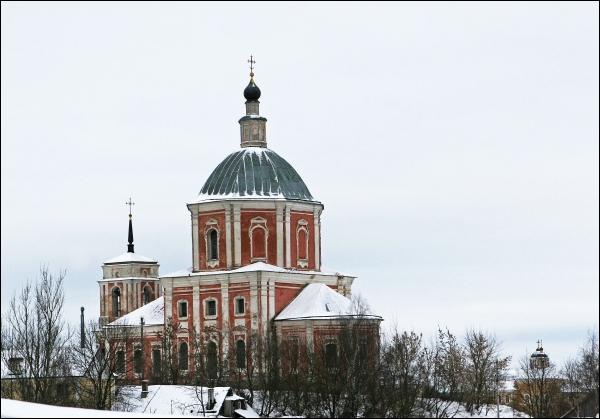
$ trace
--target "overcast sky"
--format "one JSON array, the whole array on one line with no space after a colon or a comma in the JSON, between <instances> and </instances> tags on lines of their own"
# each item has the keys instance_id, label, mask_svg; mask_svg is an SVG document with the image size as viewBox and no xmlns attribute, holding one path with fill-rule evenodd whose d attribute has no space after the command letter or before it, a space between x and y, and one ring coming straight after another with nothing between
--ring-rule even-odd
<instances>
[{"instance_id":1,"label":"overcast sky","mask_svg":"<svg viewBox=\"0 0 600 419\"><path fill-rule=\"evenodd\" d=\"M256 56L256 81L262 91L261 114L268 118L268 145L290 162L325 208L322 220L324 268L358 275L354 287L390 325L431 333L440 325L461 334L470 326L492 331L502 340L507 353L520 357L543 338L547 352L559 362L585 340L587 328L598 328L599 175L598 3L440 4L181 4L3 4L1 16L1 275L3 312L13 292L44 265L68 270L66 314L75 322L82 304L89 318L99 315L97 282L103 261L126 251L128 196L134 198L135 251L159 260L162 274L191 266L190 216L185 204L193 199L217 163L240 146L238 118L244 115L243 89L248 81L247 56Z\"/></svg>"}]
</instances>

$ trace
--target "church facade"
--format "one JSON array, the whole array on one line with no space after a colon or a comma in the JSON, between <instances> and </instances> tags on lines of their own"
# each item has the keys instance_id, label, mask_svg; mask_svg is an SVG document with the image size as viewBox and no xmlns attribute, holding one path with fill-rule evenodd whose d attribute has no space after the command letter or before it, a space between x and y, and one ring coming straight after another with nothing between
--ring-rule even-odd
<instances>
[{"instance_id":1,"label":"church facade","mask_svg":"<svg viewBox=\"0 0 600 419\"><path fill-rule=\"evenodd\" d=\"M190 215L192 246L192 268L159 276L158 261L134 253L132 223L130 211L128 252L103 263L103 278L99 281L100 297L100 323L106 327L130 327L138 331L143 317L145 334L119 354L120 363L135 363L129 374L132 379L140 376L152 377L151 370L159 368L164 349L164 336L166 325L176 326L175 350L182 372L193 370L192 350L201 335L202 351L209 366L224 362L231 353L238 369L254 361L249 347L254 342L274 332L278 340L308 351L336 351L336 337L343 324L355 316L350 298L354 276L333 272L326 272L321 269L321 214L325 206L314 198L296 170L283 158L267 147L266 120L259 112L260 91L251 72L250 81L244 92L246 112L240 119L240 149L227 156L212 172L195 200L187 204ZM360 313L368 325L365 335L378 336L381 317Z\"/></svg>"}]
</instances>

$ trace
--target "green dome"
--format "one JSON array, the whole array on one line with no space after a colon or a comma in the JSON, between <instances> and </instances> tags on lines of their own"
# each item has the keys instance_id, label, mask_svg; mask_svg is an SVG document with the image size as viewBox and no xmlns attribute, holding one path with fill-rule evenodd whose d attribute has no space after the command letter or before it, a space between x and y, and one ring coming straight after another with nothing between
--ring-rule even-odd
<instances>
[{"instance_id":1,"label":"green dome","mask_svg":"<svg viewBox=\"0 0 600 419\"><path fill-rule=\"evenodd\" d=\"M237 199L235 198L250 199L263 198L315 201L302 179L293 167L284 159L270 149L259 147L246 147L227 156L216 168L209 177L199 193L198 200Z\"/></svg>"}]
</instances>

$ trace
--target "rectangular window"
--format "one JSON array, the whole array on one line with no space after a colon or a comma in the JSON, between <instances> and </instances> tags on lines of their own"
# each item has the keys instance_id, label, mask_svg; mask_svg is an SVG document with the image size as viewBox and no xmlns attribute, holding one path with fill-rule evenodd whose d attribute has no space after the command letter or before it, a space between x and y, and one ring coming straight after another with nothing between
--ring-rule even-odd
<instances>
[{"instance_id":1,"label":"rectangular window","mask_svg":"<svg viewBox=\"0 0 600 419\"><path fill-rule=\"evenodd\" d=\"M153 369L153 373L154 377L160 377L161 375L161 353L160 349L153 349L152 351Z\"/></svg>"},{"instance_id":2,"label":"rectangular window","mask_svg":"<svg viewBox=\"0 0 600 419\"><path fill-rule=\"evenodd\" d=\"M245 312L245 299L243 298L238 298L237 300L236 298L235 314L244 314Z\"/></svg>"},{"instance_id":3,"label":"rectangular window","mask_svg":"<svg viewBox=\"0 0 600 419\"><path fill-rule=\"evenodd\" d=\"M142 353L141 349L136 349L134 352L134 372L138 374L140 374L142 370Z\"/></svg>"},{"instance_id":4,"label":"rectangular window","mask_svg":"<svg viewBox=\"0 0 600 419\"><path fill-rule=\"evenodd\" d=\"M181 301L179 302L178 303L178 317L181 318L186 318L187 316L187 301Z\"/></svg>"},{"instance_id":5,"label":"rectangular window","mask_svg":"<svg viewBox=\"0 0 600 419\"><path fill-rule=\"evenodd\" d=\"M214 300L209 300L207 301L206 302L206 316L216 316L216 309L217 311L216 305L216 301Z\"/></svg>"},{"instance_id":6,"label":"rectangular window","mask_svg":"<svg viewBox=\"0 0 600 419\"><path fill-rule=\"evenodd\" d=\"M116 354L116 364L115 368L117 373L124 373L125 371L125 355L123 350L119 350Z\"/></svg>"}]
</instances>

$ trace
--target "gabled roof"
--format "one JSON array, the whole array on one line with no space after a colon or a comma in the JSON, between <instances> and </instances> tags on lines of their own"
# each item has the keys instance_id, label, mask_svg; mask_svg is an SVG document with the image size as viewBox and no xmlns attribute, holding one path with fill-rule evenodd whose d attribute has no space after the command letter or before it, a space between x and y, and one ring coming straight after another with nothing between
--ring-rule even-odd
<instances>
[{"instance_id":1,"label":"gabled roof","mask_svg":"<svg viewBox=\"0 0 600 419\"><path fill-rule=\"evenodd\" d=\"M157 261L142 255L131 252L127 252L123 254L105 261L104 264L132 263L136 262L157 264Z\"/></svg>"},{"instance_id":2,"label":"gabled roof","mask_svg":"<svg viewBox=\"0 0 600 419\"><path fill-rule=\"evenodd\" d=\"M164 325L164 296L162 296L149 303L121 317L110 323L108 326L139 326L142 316L144 319L145 325L149 326L152 325Z\"/></svg>"},{"instance_id":3,"label":"gabled roof","mask_svg":"<svg viewBox=\"0 0 600 419\"><path fill-rule=\"evenodd\" d=\"M325 319L343 318L357 316L366 318L381 319L379 316L367 315L361 315L353 312L353 305L351 300L345 297L324 284L318 283L314 283L306 286L296 297L275 319L277 321L286 320Z\"/></svg>"}]
</instances>

